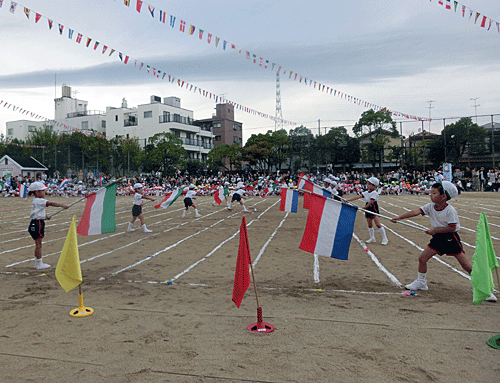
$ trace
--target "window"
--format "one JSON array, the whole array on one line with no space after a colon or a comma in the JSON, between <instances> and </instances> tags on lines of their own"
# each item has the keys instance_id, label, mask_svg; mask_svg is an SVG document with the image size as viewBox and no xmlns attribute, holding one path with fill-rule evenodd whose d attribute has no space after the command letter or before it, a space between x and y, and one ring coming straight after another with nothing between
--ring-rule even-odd
<instances>
[{"instance_id":1,"label":"window","mask_svg":"<svg viewBox=\"0 0 500 383\"><path fill-rule=\"evenodd\" d=\"M107 121L103 120L101 122L101 127L105 129L106 127L106 122Z\"/></svg>"},{"instance_id":2,"label":"window","mask_svg":"<svg viewBox=\"0 0 500 383\"><path fill-rule=\"evenodd\" d=\"M238 136L233 136L233 142L235 143L239 143L240 141Z\"/></svg>"},{"instance_id":3,"label":"window","mask_svg":"<svg viewBox=\"0 0 500 383\"><path fill-rule=\"evenodd\" d=\"M34 132L36 129L36 127L31 125L28 125L28 132Z\"/></svg>"},{"instance_id":4,"label":"window","mask_svg":"<svg viewBox=\"0 0 500 383\"><path fill-rule=\"evenodd\" d=\"M14 129L13 128L9 128L7 132L7 135L12 136L14 131Z\"/></svg>"},{"instance_id":5,"label":"window","mask_svg":"<svg viewBox=\"0 0 500 383\"><path fill-rule=\"evenodd\" d=\"M213 126L215 128L220 128L221 127L221 123L214 123Z\"/></svg>"},{"instance_id":6,"label":"window","mask_svg":"<svg viewBox=\"0 0 500 383\"><path fill-rule=\"evenodd\" d=\"M118 121L118 115L115 115L115 121Z\"/></svg>"},{"instance_id":7,"label":"window","mask_svg":"<svg viewBox=\"0 0 500 383\"><path fill-rule=\"evenodd\" d=\"M174 130L174 134L175 136L180 138L180 131L176 130Z\"/></svg>"},{"instance_id":8,"label":"window","mask_svg":"<svg viewBox=\"0 0 500 383\"><path fill-rule=\"evenodd\" d=\"M152 118L152 111L145 111L144 114L144 118Z\"/></svg>"},{"instance_id":9,"label":"window","mask_svg":"<svg viewBox=\"0 0 500 383\"><path fill-rule=\"evenodd\" d=\"M221 137L222 136L218 135L214 137L214 140L217 141L221 141Z\"/></svg>"},{"instance_id":10,"label":"window","mask_svg":"<svg viewBox=\"0 0 500 383\"><path fill-rule=\"evenodd\" d=\"M173 121L175 122L179 122L180 124L181 120L181 116L178 114L174 114L173 117Z\"/></svg>"},{"instance_id":11,"label":"window","mask_svg":"<svg viewBox=\"0 0 500 383\"><path fill-rule=\"evenodd\" d=\"M81 126L82 129L88 130L88 121L82 121Z\"/></svg>"}]
</instances>

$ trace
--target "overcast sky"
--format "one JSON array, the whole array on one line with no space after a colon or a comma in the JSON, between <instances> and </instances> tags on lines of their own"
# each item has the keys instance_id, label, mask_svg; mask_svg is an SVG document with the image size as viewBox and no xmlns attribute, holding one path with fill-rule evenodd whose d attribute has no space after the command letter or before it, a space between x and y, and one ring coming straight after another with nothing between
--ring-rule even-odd
<instances>
[{"instance_id":1,"label":"overcast sky","mask_svg":"<svg viewBox=\"0 0 500 383\"><path fill-rule=\"evenodd\" d=\"M126 98L129 107L148 103L151 95L181 97L181 107L194 111L195 119L209 118L214 111L215 101L151 75L133 65L136 60L189 83L249 108L274 116L276 108L276 70L277 66L364 101L406 114L436 119L429 125L432 133L440 133L444 118L500 113L500 36L496 23L500 18L499 0L462 0L456 10L447 10L435 0L365 0L361 1L311 0L306 2L289 0L245 1L178 1L152 0L143 3L141 13L136 12L136 0L130 0L130 7L126 7L123 0L80 1L60 0L20 0L14 14L9 11L11 0L4 0L0 13L0 99L48 118L54 117L54 97L60 97L63 82L72 87L74 97L89 101L88 109L105 111L107 106L120 106L122 98ZM345 125L349 130L367 108L318 90L288 78L288 72L281 76L281 99L283 119L307 126L315 133L321 128ZM237 110L234 117L243 123L243 141L253 134L274 130L274 121ZM0 106L0 132L5 133L5 122L30 118L5 107ZM241 49L276 64L274 70L263 68L237 53ZM396 121L403 121L403 134L416 133L423 124L395 116ZM130 56L127 66L120 62L117 52ZM165 25L159 21L160 9L167 14ZM186 33L179 32L180 20L186 21ZM483 16L488 16L486 28L479 27ZM175 28L169 26L170 16L176 16ZM78 32L84 36L82 43L75 43ZM197 27L193 36L187 32L190 25ZM54 20L54 27L49 31L47 18ZM36 11L43 16L37 24L34 20ZM72 39L68 39L68 29L75 30ZM93 38L88 48L84 45L87 37ZM30 9L29 20L25 15L23 7ZM155 7L153 19L147 6ZM208 33L213 35L211 44L206 41ZM109 47L105 54L101 54L103 44ZM199 40L199 29L204 30L203 39ZM220 44L215 48L215 37L220 37ZM466 15L462 18L462 5L466 6ZM490 118L480 119L479 124L489 122ZM63 34L59 34L59 24L64 25ZM226 50L221 47L225 39L228 44ZM475 25L475 12L481 14ZM108 54L111 48L117 50L112 56ZM95 41L99 42L97 49L93 49ZM493 26L487 30L490 18ZM469 10L475 11L470 20Z\"/></svg>"}]
</instances>

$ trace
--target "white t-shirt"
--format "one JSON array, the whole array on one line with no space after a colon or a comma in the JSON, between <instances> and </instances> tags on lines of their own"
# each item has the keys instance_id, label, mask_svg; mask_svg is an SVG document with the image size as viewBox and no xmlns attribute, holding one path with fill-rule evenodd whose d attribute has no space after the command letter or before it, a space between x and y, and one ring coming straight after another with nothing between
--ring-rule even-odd
<instances>
[{"instance_id":1,"label":"white t-shirt","mask_svg":"<svg viewBox=\"0 0 500 383\"><path fill-rule=\"evenodd\" d=\"M185 196L185 198L191 198L197 194L198 193L194 190L188 190Z\"/></svg>"},{"instance_id":2,"label":"white t-shirt","mask_svg":"<svg viewBox=\"0 0 500 383\"><path fill-rule=\"evenodd\" d=\"M134 199L133 204L136 205L142 206L143 202L142 199L143 195L136 192L134 195Z\"/></svg>"},{"instance_id":3,"label":"white t-shirt","mask_svg":"<svg viewBox=\"0 0 500 383\"><path fill-rule=\"evenodd\" d=\"M369 203L371 199L374 199L376 203L377 201L378 203L379 197L378 193L375 190L371 192L367 191L362 192L362 194L364 198L366 203Z\"/></svg>"},{"instance_id":4,"label":"white t-shirt","mask_svg":"<svg viewBox=\"0 0 500 383\"><path fill-rule=\"evenodd\" d=\"M238 195L242 196L246 193L245 189L241 188L243 189L239 189L234 193L236 194L240 194Z\"/></svg>"},{"instance_id":5,"label":"white t-shirt","mask_svg":"<svg viewBox=\"0 0 500 383\"><path fill-rule=\"evenodd\" d=\"M45 199L41 198L35 198L37 197L33 198L33 209L30 215L30 220L46 219L46 214L45 209L49 201Z\"/></svg>"},{"instance_id":6,"label":"white t-shirt","mask_svg":"<svg viewBox=\"0 0 500 383\"><path fill-rule=\"evenodd\" d=\"M435 210L435 204L431 202L425 205L420 208L422 212L426 215L430 217L431 225L434 228L442 228L447 227L451 224L456 224L455 232L459 232L460 226L459 219L457 211L451 205L447 204L444 209L440 210Z\"/></svg>"}]
</instances>

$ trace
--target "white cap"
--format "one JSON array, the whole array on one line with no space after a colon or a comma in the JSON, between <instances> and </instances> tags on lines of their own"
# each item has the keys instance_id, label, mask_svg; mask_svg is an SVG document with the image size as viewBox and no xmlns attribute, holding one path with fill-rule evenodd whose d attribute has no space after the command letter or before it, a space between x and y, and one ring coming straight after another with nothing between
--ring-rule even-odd
<instances>
[{"instance_id":1,"label":"white cap","mask_svg":"<svg viewBox=\"0 0 500 383\"><path fill-rule=\"evenodd\" d=\"M227 181L223 183L225 184L223 185L227 185L231 184Z\"/></svg>"},{"instance_id":2,"label":"white cap","mask_svg":"<svg viewBox=\"0 0 500 383\"><path fill-rule=\"evenodd\" d=\"M190 184L189 187L189 189L195 189L195 185L194 184Z\"/></svg>"},{"instance_id":3,"label":"white cap","mask_svg":"<svg viewBox=\"0 0 500 383\"><path fill-rule=\"evenodd\" d=\"M28 191L38 191L45 190L48 188L41 182L36 181L38 182L34 182L28 187Z\"/></svg>"},{"instance_id":4,"label":"white cap","mask_svg":"<svg viewBox=\"0 0 500 383\"><path fill-rule=\"evenodd\" d=\"M143 188L143 184L139 183L135 183L137 184L134 184L134 189L138 189Z\"/></svg>"},{"instance_id":5,"label":"white cap","mask_svg":"<svg viewBox=\"0 0 500 383\"><path fill-rule=\"evenodd\" d=\"M439 182L441 183L446 194L449 200L450 199L456 197L458 194L458 190L454 184L449 181L443 181Z\"/></svg>"},{"instance_id":6,"label":"white cap","mask_svg":"<svg viewBox=\"0 0 500 383\"><path fill-rule=\"evenodd\" d=\"M369 178L368 178L367 182L368 182L374 185L375 186L379 186L379 180L375 177L371 177Z\"/></svg>"}]
</instances>

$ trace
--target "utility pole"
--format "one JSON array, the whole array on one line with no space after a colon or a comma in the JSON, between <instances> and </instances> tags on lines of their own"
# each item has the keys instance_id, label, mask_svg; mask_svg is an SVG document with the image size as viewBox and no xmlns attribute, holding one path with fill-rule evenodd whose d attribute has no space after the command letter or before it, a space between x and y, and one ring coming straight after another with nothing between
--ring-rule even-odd
<instances>
[{"instance_id":1,"label":"utility pole","mask_svg":"<svg viewBox=\"0 0 500 383\"><path fill-rule=\"evenodd\" d=\"M429 134L431 130L431 128L430 130L431 118L431 109L433 109L432 103L436 102L434 100L430 100L426 102L430 103L429 104L428 108L429 110Z\"/></svg>"},{"instance_id":2,"label":"utility pole","mask_svg":"<svg viewBox=\"0 0 500 383\"><path fill-rule=\"evenodd\" d=\"M318 135L321 135L320 119L318 119Z\"/></svg>"},{"instance_id":3,"label":"utility pole","mask_svg":"<svg viewBox=\"0 0 500 383\"><path fill-rule=\"evenodd\" d=\"M474 101L474 105L471 107L474 107L475 111L476 125L477 123L477 107L481 105L478 105L477 103L477 99L478 101L479 97L475 98L470 98L471 101Z\"/></svg>"}]
</instances>

